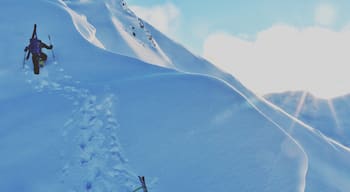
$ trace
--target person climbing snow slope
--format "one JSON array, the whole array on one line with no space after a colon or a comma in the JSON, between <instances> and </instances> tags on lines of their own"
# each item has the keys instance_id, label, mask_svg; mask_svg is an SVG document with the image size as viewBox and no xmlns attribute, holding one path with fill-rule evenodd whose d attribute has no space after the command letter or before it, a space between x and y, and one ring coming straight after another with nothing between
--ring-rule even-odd
<instances>
[{"instance_id":1,"label":"person climbing snow slope","mask_svg":"<svg viewBox=\"0 0 350 192\"><path fill-rule=\"evenodd\" d=\"M26 52L29 51L29 52L26 59L28 60L29 58L30 52L32 55L32 60L34 67L34 74L39 74L39 66L42 67L44 66L46 59L47 61L47 56L46 54L42 52L42 48L51 49L53 48L53 45L48 45L44 43L39 39L37 38L36 31L36 26L35 24L32 38L30 39L30 43L29 45L25 47L24 51Z\"/></svg>"}]
</instances>

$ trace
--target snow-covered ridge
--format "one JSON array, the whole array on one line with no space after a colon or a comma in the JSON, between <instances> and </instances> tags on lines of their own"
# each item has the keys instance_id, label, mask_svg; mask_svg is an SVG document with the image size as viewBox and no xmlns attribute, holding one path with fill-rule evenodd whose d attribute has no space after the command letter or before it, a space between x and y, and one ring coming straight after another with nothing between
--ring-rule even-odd
<instances>
[{"instance_id":1,"label":"snow-covered ridge","mask_svg":"<svg viewBox=\"0 0 350 192\"><path fill-rule=\"evenodd\" d=\"M150 63L166 67L171 66L171 62L167 56L159 46L158 47L156 41L146 27L143 21L134 14L127 6L126 2L122 0L106 0L104 1L66 1L62 2L62 6L66 9L71 16L77 29L82 35L86 39L98 47L102 48L109 51L137 58ZM95 14L96 11L100 12Z\"/></svg>"}]
</instances>

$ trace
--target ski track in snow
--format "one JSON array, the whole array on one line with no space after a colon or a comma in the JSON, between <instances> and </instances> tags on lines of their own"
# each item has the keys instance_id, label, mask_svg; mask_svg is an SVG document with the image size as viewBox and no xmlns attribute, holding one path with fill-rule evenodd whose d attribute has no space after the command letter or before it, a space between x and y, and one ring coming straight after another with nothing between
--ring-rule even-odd
<instances>
[{"instance_id":1,"label":"ski track in snow","mask_svg":"<svg viewBox=\"0 0 350 192\"><path fill-rule=\"evenodd\" d=\"M66 154L62 150L61 157L63 162L61 183L64 184L70 182L74 186L69 186L72 192L89 191L109 192L116 191L132 191L137 185L137 176L127 167L127 160L122 154L117 132L119 125L113 113L113 106L115 98L114 94L108 94L103 98L99 98L87 89L79 87L79 82L74 80L71 76L65 75L64 69L56 64L52 66L47 66L47 68L55 68L50 70L54 75L49 74L48 70L44 68L39 76L33 75L32 70L27 67L25 73L27 83L31 84L37 92L47 92L55 94L59 94L73 102L74 108L71 117L64 124L62 131L62 136L66 142L75 144L72 148L74 154ZM67 158L68 155L73 155L73 158Z\"/></svg>"}]
</instances>

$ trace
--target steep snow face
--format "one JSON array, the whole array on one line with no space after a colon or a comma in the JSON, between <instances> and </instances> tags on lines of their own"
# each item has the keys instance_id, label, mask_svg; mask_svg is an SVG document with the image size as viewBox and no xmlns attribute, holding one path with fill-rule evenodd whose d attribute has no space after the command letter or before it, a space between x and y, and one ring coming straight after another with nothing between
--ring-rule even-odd
<instances>
[{"instance_id":1,"label":"steep snow face","mask_svg":"<svg viewBox=\"0 0 350 192\"><path fill-rule=\"evenodd\" d=\"M329 100L321 99L317 98L310 94L306 92L286 92L286 93L266 95L266 99L267 99L287 112L311 126L321 131L326 135L335 140L347 146L350 146L350 128L349 130L350 123L348 119L348 115L350 112L349 96L345 96L336 98Z\"/></svg>"},{"instance_id":2,"label":"steep snow face","mask_svg":"<svg viewBox=\"0 0 350 192\"><path fill-rule=\"evenodd\" d=\"M118 53L139 59L149 63L183 72L192 73L204 74L222 79L237 88L246 95L254 95L231 75L219 69L214 65L200 57L194 55L182 46L176 43L137 16L128 8L127 3L123 0L86 1L69 1L65 0L64 6L72 16L73 20L81 20L75 23L76 28L82 33L85 38L96 45L114 53ZM84 31L92 31L86 35ZM87 26L84 29L80 26ZM92 24L93 30L90 29Z\"/></svg>"},{"instance_id":3,"label":"steep snow face","mask_svg":"<svg viewBox=\"0 0 350 192\"><path fill-rule=\"evenodd\" d=\"M171 62L167 56L158 45L156 41L146 27L141 19L136 16L127 6L126 2L122 0L106 0L104 1L65 1L61 2L64 8L68 11L72 18L77 29L82 35L86 39L90 42L99 47L112 52L121 54L140 59L146 62L166 67L171 67Z\"/></svg>"},{"instance_id":4,"label":"steep snow face","mask_svg":"<svg viewBox=\"0 0 350 192\"><path fill-rule=\"evenodd\" d=\"M214 67L203 59L196 57L146 24L136 30L149 30L156 47L146 36L134 35L126 28L129 24L140 25L140 21L128 9L123 7L123 1L55 1L3 0L1 34L6 37L0 47L5 56L0 65L0 111L3 115L0 121L0 171L0 191L132 191L139 186L136 175L145 175L151 191L246 191L348 191L349 151L340 145L336 145L326 137L258 99L232 77ZM27 42L34 22L38 24L38 35L44 42L48 33L52 35L56 60L48 50L49 60L39 76L33 75L31 60L22 69L23 49ZM135 47L139 47L144 41L145 58L138 57ZM142 62L157 58L165 63L155 63L166 68ZM8 17L12 12L18 13L18 18ZM116 39L119 44L122 48L113 47ZM167 63L167 57L172 64Z\"/></svg>"}]
</instances>

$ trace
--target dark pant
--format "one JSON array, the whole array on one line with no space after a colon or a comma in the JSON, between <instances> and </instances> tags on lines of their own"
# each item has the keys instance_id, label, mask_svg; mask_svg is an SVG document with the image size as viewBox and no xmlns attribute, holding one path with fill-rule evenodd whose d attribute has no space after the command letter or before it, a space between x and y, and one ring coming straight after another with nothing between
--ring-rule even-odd
<instances>
[{"instance_id":1,"label":"dark pant","mask_svg":"<svg viewBox=\"0 0 350 192\"><path fill-rule=\"evenodd\" d=\"M44 53L40 53L42 54L34 54L32 55L32 59L34 67L34 72L35 74L39 74L40 69L39 68L39 60L41 60L45 62L47 59L47 55Z\"/></svg>"},{"instance_id":2,"label":"dark pant","mask_svg":"<svg viewBox=\"0 0 350 192\"><path fill-rule=\"evenodd\" d=\"M37 65L35 64L39 65L39 59L45 62L47 59L47 55L45 53L42 53L38 54L33 54L32 59L34 65Z\"/></svg>"}]
</instances>

